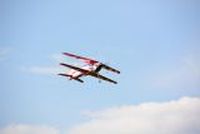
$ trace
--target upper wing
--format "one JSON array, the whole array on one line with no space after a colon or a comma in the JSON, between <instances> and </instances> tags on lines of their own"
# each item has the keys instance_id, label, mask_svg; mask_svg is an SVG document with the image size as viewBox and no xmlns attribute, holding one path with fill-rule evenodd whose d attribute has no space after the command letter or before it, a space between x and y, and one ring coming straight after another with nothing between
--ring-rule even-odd
<instances>
[{"instance_id":1,"label":"upper wing","mask_svg":"<svg viewBox=\"0 0 200 134\"><path fill-rule=\"evenodd\" d=\"M89 73L89 75L90 75L97 78L107 81L112 83L117 84L117 82L104 76L97 73Z\"/></svg>"},{"instance_id":2,"label":"upper wing","mask_svg":"<svg viewBox=\"0 0 200 134\"><path fill-rule=\"evenodd\" d=\"M98 63L98 61L88 58L80 56L73 54L64 52L63 54L67 56L74 57L72 58L80 59L87 63L92 64Z\"/></svg>"},{"instance_id":3,"label":"upper wing","mask_svg":"<svg viewBox=\"0 0 200 134\"><path fill-rule=\"evenodd\" d=\"M104 68L110 71L120 74L120 71L113 68L104 64L103 63L103 68Z\"/></svg>"},{"instance_id":4,"label":"upper wing","mask_svg":"<svg viewBox=\"0 0 200 134\"><path fill-rule=\"evenodd\" d=\"M73 69L86 74L87 73L91 72L90 71L83 69L81 69L81 68L70 65L64 63L60 63L60 65Z\"/></svg>"}]
</instances>

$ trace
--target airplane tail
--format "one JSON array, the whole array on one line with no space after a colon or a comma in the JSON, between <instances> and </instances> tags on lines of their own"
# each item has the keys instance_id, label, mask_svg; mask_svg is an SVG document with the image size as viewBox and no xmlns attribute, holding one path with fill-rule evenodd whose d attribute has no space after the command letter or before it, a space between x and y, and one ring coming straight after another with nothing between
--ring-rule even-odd
<instances>
[{"instance_id":1,"label":"airplane tail","mask_svg":"<svg viewBox=\"0 0 200 134\"><path fill-rule=\"evenodd\" d=\"M77 81L81 83L85 82L79 78L73 78L72 75L65 74L59 73L61 74L57 74L59 75L67 77L69 77L69 80L73 80L72 79Z\"/></svg>"}]
</instances>

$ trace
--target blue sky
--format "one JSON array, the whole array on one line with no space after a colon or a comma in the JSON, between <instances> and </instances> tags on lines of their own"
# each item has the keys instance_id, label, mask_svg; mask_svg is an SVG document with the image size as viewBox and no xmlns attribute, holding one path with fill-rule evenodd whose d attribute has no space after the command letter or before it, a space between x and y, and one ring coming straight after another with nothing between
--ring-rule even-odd
<instances>
[{"instance_id":1,"label":"blue sky","mask_svg":"<svg viewBox=\"0 0 200 134\"><path fill-rule=\"evenodd\" d=\"M87 0L83 1L73 0L75 1L61 0L56 1L50 0L1 0L0 3L1 28L0 33L0 71L1 75L0 80L0 127L2 128L11 124L34 124L39 125L43 124L58 127L62 129L68 128L89 119L81 114L89 110L98 110L121 106L132 105L149 102L155 102L159 103L172 100L176 100L184 96L191 97L199 97L200 79L200 42L199 38L200 6L198 0L168 0L156 0L150 1L144 0L108 1L104 0L98 1ZM59 59L63 58L65 62L77 62L67 57L62 57L61 52L70 52L94 58L117 68L122 72L120 75L104 72L104 74L118 81L119 85L113 85L105 82L99 83L96 79L90 78L84 78L85 84L76 83L47 72L59 68Z\"/></svg>"}]
</instances>

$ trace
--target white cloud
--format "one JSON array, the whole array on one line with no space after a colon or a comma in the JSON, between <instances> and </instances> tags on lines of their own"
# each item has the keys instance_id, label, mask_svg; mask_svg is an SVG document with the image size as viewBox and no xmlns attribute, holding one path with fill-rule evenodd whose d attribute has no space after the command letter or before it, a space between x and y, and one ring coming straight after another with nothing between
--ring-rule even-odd
<instances>
[{"instance_id":1,"label":"white cloud","mask_svg":"<svg viewBox=\"0 0 200 134\"><path fill-rule=\"evenodd\" d=\"M111 108L100 111L94 112L88 112L87 114L91 119L88 121L72 128L69 133L72 134L200 134L200 119L199 115L200 111L200 98L194 98L184 97L179 100L175 101L171 101L162 103L146 103L138 105L126 106Z\"/></svg>"},{"instance_id":2,"label":"white cloud","mask_svg":"<svg viewBox=\"0 0 200 134\"><path fill-rule=\"evenodd\" d=\"M0 134L60 134L59 130L55 128L46 126L37 126L31 125L19 124L17 125L11 125L7 127L0 129Z\"/></svg>"},{"instance_id":3,"label":"white cloud","mask_svg":"<svg viewBox=\"0 0 200 134\"><path fill-rule=\"evenodd\" d=\"M0 128L0 134L200 134L200 119L199 115L200 111L200 98L190 97L184 97L178 100L165 102L152 102L144 103L137 105L133 105L117 107L109 108L104 110L98 111L91 111L84 113L90 119L84 123L77 125L73 127L68 131L65 129L57 129L59 128L43 125L39 125L17 124L13 124L3 128Z\"/></svg>"}]
</instances>

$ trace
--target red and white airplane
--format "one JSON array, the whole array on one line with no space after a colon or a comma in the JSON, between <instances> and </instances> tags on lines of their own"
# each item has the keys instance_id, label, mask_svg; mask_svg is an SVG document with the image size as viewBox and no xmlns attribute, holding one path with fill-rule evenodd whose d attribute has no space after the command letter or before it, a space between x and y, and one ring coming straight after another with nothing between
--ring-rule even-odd
<instances>
[{"instance_id":1,"label":"red and white airplane","mask_svg":"<svg viewBox=\"0 0 200 134\"><path fill-rule=\"evenodd\" d=\"M80 56L77 55L64 52L63 54L66 56L72 57L78 59L79 59L86 63L87 64L82 67L78 67L71 65L63 63L60 63L60 65L70 68L72 68L66 73L61 73L57 75L59 75L67 77L69 77L69 80L75 80L82 83L85 82L79 78L81 77L84 76L92 76L98 78L98 79L107 81L112 83L117 84L117 82L100 74L99 75L100 70L104 68L105 69L114 72L118 74L120 74L120 71L117 70L102 63L98 61L88 58Z\"/></svg>"}]
</instances>

